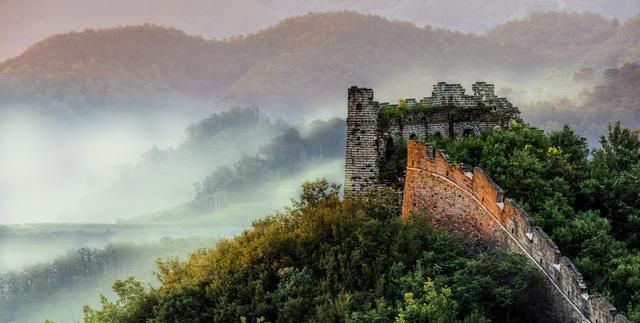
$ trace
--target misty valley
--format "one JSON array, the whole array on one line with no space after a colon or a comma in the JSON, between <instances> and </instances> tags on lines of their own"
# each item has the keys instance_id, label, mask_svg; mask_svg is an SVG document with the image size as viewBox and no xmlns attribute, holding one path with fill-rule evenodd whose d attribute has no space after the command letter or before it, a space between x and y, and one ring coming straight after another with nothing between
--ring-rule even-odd
<instances>
[{"instance_id":1,"label":"misty valley","mask_svg":"<svg viewBox=\"0 0 640 323\"><path fill-rule=\"evenodd\" d=\"M347 323L488 322L640 322L640 3L635 0L407 1L159 1L113 1L97 3L74 0L50 2L0 0L0 163L0 323L343 322Z\"/></svg>"},{"instance_id":2,"label":"misty valley","mask_svg":"<svg viewBox=\"0 0 640 323\"><path fill-rule=\"evenodd\" d=\"M228 238L240 232L254 220L281 209L297 196L300 183L306 179L324 177L336 182L341 182L345 134L344 119L317 120L294 127L281 120L272 120L257 108L238 108L221 111L185 127L182 133L176 130L180 123L167 127L159 136L152 128L148 133L130 132L119 122L109 122L85 120L79 129L53 118L37 121L44 141L23 149L43 149L48 161L59 160L62 164L83 156L96 165L84 165L85 169L50 166L52 182L34 182L30 185L59 185L59 175L76 182L78 192L59 192L53 187L39 187L41 191L76 207L71 209L61 203L26 205L19 209L4 209L2 214L20 214L25 223L0 225L0 280L3 291L9 296L0 306L0 316L18 322L42 321L52 319L63 322L82 319L80 311L84 303L97 304L99 294L113 295L110 289L112 282L123 276L133 276L154 284L153 273L157 258L182 257L195 249L212 246L217 238ZM119 132L122 137L115 145L129 145L127 148L113 147L113 143L101 142L99 131L100 126L112 127L109 132ZM6 172L9 166L26 162L18 158L38 158L24 155L15 147L3 146L1 151L16 154L3 160ZM16 189L20 185L4 182L2 190ZM89 184L81 182L80 176L94 176ZM89 146L90 156L84 156L82 145ZM7 199L3 205L23 206L9 202L10 196L2 196ZM164 138L164 142L153 143L151 138ZM20 129L16 129L13 136L21 136ZM64 129L78 132L62 134ZM88 169L95 174L82 174ZM164 127L166 123L153 120Z\"/></svg>"}]
</instances>

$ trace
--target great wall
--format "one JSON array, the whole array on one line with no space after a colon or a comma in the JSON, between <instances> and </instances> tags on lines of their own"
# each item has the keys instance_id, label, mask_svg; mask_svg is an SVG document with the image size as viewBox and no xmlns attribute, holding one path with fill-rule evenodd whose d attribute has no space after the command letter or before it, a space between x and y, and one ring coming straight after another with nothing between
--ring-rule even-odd
<instances>
[{"instance_id":1,"label":"great wall","mask_svg":"<svg viewBox=\"0 0 640 323\"><path fill-rule=\"evenodd\" d=\"M401 106L374 101L373 90L364 88L351 87L348 91L347 139L345 176L345 194L356 193L379 184L378 177L380 166L384 161L384 149L387 143L417 139L423 139L429 136L438 135L456 138L467 135L476 135L483 131L499 127L503 127L514 121L519 121L519 110L513 106L504 98L497 97L494 93L494 86L483 82L473 84L474 95L465 95L465 90L458 84L449 84L442 82L434 85L431 97L426 97L420 100L412 99L401 100Z\"/></svg>"},{"instance_id":2,"label":"great wall","mask_svg":"<svg viewBox=\"0 0 640 323\"><path fill-rule=\"evenodd\" d=\"M563 256L555 244L533 221L526 212L510 199L504 197L502 190L480 169L466 170L460 165L452 165L442 151L434 151L431 146L421 143L427 136L444 135L454 138L466 135L472 135L498 127L506 127L512 122L520 122L519 111L505 99L496 97L493 92L493 85L480 82L473 85L474 96L467 96L459 84L436 83L431 97L418 101L411 99L402 100L397 107L373 101L373 90L353 87L348 92L347 143L345 173L345 197L355 196L369 190L387 186L379 177L380 166L384 161L385 141L407 141L407 161L401 194L403 219L407 219L411 214L428 214L436 226L450 230L462 239L491 241L505 245L514 251L525 255L544 275L554 306L553 321L566 322L616 323L629 322L625 316L617 313L616 309L600 295L589 293L580 273L569 259Z\"/></svg>"}]
</instances>

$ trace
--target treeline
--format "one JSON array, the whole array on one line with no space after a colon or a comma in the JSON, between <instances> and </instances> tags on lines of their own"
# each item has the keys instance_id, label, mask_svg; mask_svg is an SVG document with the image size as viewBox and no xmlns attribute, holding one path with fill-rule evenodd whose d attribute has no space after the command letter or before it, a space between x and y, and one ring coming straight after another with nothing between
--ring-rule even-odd
<instances>
[{"instance_id":1,"label":"treeline","mask_svg":"<svg viewBox=\"0 0 640 323\"><path fill-rule=\"evenodd\" d=\"M450 235L436 230L422 216L403 224L394 194L373 194L361 199L341 201L338 196L339 187L321 180L303 184L301 196L286 212L257 221L251 228L233 239L220 241L215 248L194 254L186 261L166 261L159 265L160 288L149 288L131 278L114 283L117 300L102 299L101 308L84 308L84 322L100 323L157 322L380 322L528 322L553 321L543 290L541 274L522 256L497 249L472 253Z\"/></svg>"},{"instance_id":2,"label":"treeline","mask_svg":"<svg viewBox=\"0 0 640 323\"><path fill-rule=\"evenodd\" d=\"M253 126L261 124L272 124L271 120L257 108L253 107L235 107L211 116L196 123L192 124L186 128L186 133L187 137L184 144L197 144L205 141L215 135L227 129L238 127ZM276 126L284 126L282 121L278 120Z\"/></svg>"},{"instance_id":3,"label":"treeline","mask_svg":"<svg viewBox=\"0 0 640 323\"><path fill-rule=\"evenodd\" d=\"M242 196L254 188L272 181L284 178L294 172L303 170L304 166L315 161L340 158L344 156L346 133L345 123L343 119L334 118L327 120L315 120L302 130L290 127L282 134L274 138L267 144L261 146L255 156L244 155L231 166L219 166L201 182L195 184L195 197L192 204L197 207L210 210L215 209L239 196ZM222 192L225 197L220 197Z\"/></svg>"},{"instance_id":4,"label":"treeline","mask_svg":"<svg viewBox=\"0 0 640 323\"><path fill-rule=\"evenodd\" d=\"M177 30L149 25L87 31L54 36L33 46L23 54L0 65L0 99L6 103L34 103L59 111L85 112L104 107L143 107L149 104L166 105L173 98L186 98L206 101L212 98L229 98L238 103L274 108L305 106L310 109L325 104L335 104L333 98L341 97L349 84L386 85L391 77L411 81L413 73L419 73L425 80L442 75L460 78L471 75L484 75L521 81L523 73L531 79L542 79L549 75L539 72L556 69L565 70L583 64L597 71L638 58L639 17L619 24L594 14L537 13L526 19L505 24L484 35L464 34L430 27L420 28L412 24L349 12L332 12L311 14L287 19L274 26L257 33L224 41L211 41L189 36ZM291 113L301 111L289 109Z\"/></svg>"},{"instance_id":5,"label":"treeline","mask_svg":"<svg viewBox=\"0 0 640 323\"><path fill-rule=\"evenodd\" d=\"M25 321L25 317L30 317L34 312L38 312L44 303L51 303L53 298L58 294L66 290L73 290L77 292L84 289L90 291L94 291L100 288L105 278L110 280L134 273L138 274L141 278L152 281L152 273L156 259L176 256L214 241L195 237L188 239L173 239L165 238L158 242L153 242L136 244L128 243L120 243L110 244L101 249L84 247L70 252L48 263L44 263L27 267L23 270L0 273L0 316L4 322Z\"/></svg>"},{"instance_id":6,"label":"treeline","mask_svg":"<svg viewBox=\"0 0 640 323\"><path fill-rule=\"evenodd\" d=\"M185 139L175 147L170 147L166 149L159 149L156 145L142 155L143 160L151 162L158 162L166 159L180 150L197 149L206 144L214 137L230 129L250 129L253 127L269 127L278 128L289 127L281 120L273 121L256 107L233 107L227 110L212 114L209 117L188 126L185 130Z\"/></svg>"},{"instance_id":7,"label":"treeline","mask_svg":"<svg viewBox=\"0 0 640 323\"><path fill-rule=\"evenodd\" d=\"M632 321L640 322L640 234L640 141L638 132L627 129L617 123L609 126L607 133L600 140L600 147L589 151L585 138L577 135L568 127L545 135L541 130L524 125L515 125L508 129L494 131L481 137L469 137L454 141L443 139L431 140L438 148L444 148L452 161L483 168L505 192L505 196L511 197L521 205L556 243L562 252L574 262L588 283L589 288L604 294L620 311L625 311Z\"/></svg>"},{"instance_id":8,"label":"treeline","mask_svg":"<svg viewBox=\"0 0 640 323\"><path fill-rule=\"evenodd\" d=\"M74 213L75 218L81 220L92 219L96 221L115 221L116 217L126 219L155 210L168 208L183 203L191 198L193 190L193 183L201 180L218 166L230 164L238 160L243 152L254 155L260 146L267 143L276 136L283 133L289 126L280 120L272 120L255 107L234 107L213 114L186 127L183 138L174 145L163 147L154 146L142 154L139 162L124 165L115 172L116 178L98 191L89 194L80 201Z\"/></svg>"},{"instance_id":9,"label":"treeline","mask_svg":"<svg viewBox=\"0 0 640 323\"><path fill-rule=\"evenodd\" d=\"M592 13L536 12L523 19L511 21L496 27L485 34L487 38L494 40L500 43L527 48L543 55L546 60L564 64L575 64L576 57L582 57L614 35L619 27L619 22L615 20L611 21L602 16Z\"/></svg>"}]
</instances>

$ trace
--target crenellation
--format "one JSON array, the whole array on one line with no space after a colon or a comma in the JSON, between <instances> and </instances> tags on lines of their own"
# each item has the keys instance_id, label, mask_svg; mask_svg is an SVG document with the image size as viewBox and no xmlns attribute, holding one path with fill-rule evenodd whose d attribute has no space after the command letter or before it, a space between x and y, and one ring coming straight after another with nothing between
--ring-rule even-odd
<instances>
[{"instance_id":1,"label":"crenellation","mask_svg":"<svg viewBox=\"0 0 640 323\"><path fill-rule=\"evenodd\" d=\"M512 122L519 122L519 110L508 102L505 98L497 98L493 93L493 85L479 81L473 85L474 95L465 95L465 89L459 84L449 84L441 81L433 86L432 96L418 100L414 98L401 99L397 105L386 102L380 103L374 100L373 90L365 88L351 87L348 92L347 141L345 176L345 196L352 196L371 188L371 184L377 187L385 185L378 178L379 169L384 162L386 144L390 141L394 143L410 140L424 140L431 136L438 136L454 138L480 134L498 127L506 127Z\"/></svg>"},{"instance_id":2,"label":"crenellation","mask_svg":"<svg viewBox=\"0 0 640 323\"><path fill-rule=\"evenodd\" d=\"M555 243L550 238L516 202L504 196L503 190L486 174L479 168L470 170L462 165L452 165L444 152L418 142L437 135L453 138L479 134L520 121L518 109L505 98L496 97L494 85L483 82L472 84L473 95L466 95L462 85L441 82L433 86L432 96L417 100L412 98L400 100L398 105L374 101L373 89L351 87L348 92L347 142L344 192L346 197L354 196L367 190L378 189L388 184L379 178L380 167L384 162L387 144L408 141L407 159L402 191L398 191L402 206L402 217L406 220L411 212L424 212L430 215L435 225L446 228L458 237L472 241L495 241L525 255L546 277L545 283L553 298L554 312L554 321L604 323L623 323L629 321L601 296L589 293L581 275L572 262L562 255Z\"/></svg>"},{"instance_id":3,"label":"crenellation","mask_svg":"<svg viewBox=\"0 0 640 323\"><path fill-rule=\"evenodd\" d=\"M407 165L402 206L402 214L405 221L412 212L424 212L430 215L435 225L446 228L459 237L470 240L485 239L493 240L527 256L547 277L546 284L553 300L556 321L569 322L616 323L629 322L626 317L618 313L615 308L599 295L589 293L581 274L567 257L563 256L554 242L542 229L536 226L533 220L516 202L504 197L503 191L479 168L474 169L473 176L468 176L462 166L450 164L442 151L434 151L432 146L413 141L408 142Z\"/></svg>"}]
</instances>

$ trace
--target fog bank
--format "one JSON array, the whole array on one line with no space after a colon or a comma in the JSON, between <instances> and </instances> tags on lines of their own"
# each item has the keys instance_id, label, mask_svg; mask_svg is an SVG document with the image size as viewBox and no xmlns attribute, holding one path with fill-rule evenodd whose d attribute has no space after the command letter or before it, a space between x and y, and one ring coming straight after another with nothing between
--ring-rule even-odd
<instances>
[{"instance_id":1,"label":"fog bank","mask_svg":"<svg viewBox=\"0 0 640 323\"><path fill-rule=\"evenodd\" d=\"M155 144L164 146L173 145L183 137L184 129L189 122L188 118L177 115L163 115L143 120L135 116L108 116L95 117L79 120L60 120L38 113L13 111L0 111L0 188L0 223L55 222L68 220L64 215L72 211L74 203L87 194L95 192L109 183L117 175L120 168L138 162L142 153Z\"/></svg>"}]
</instances>

